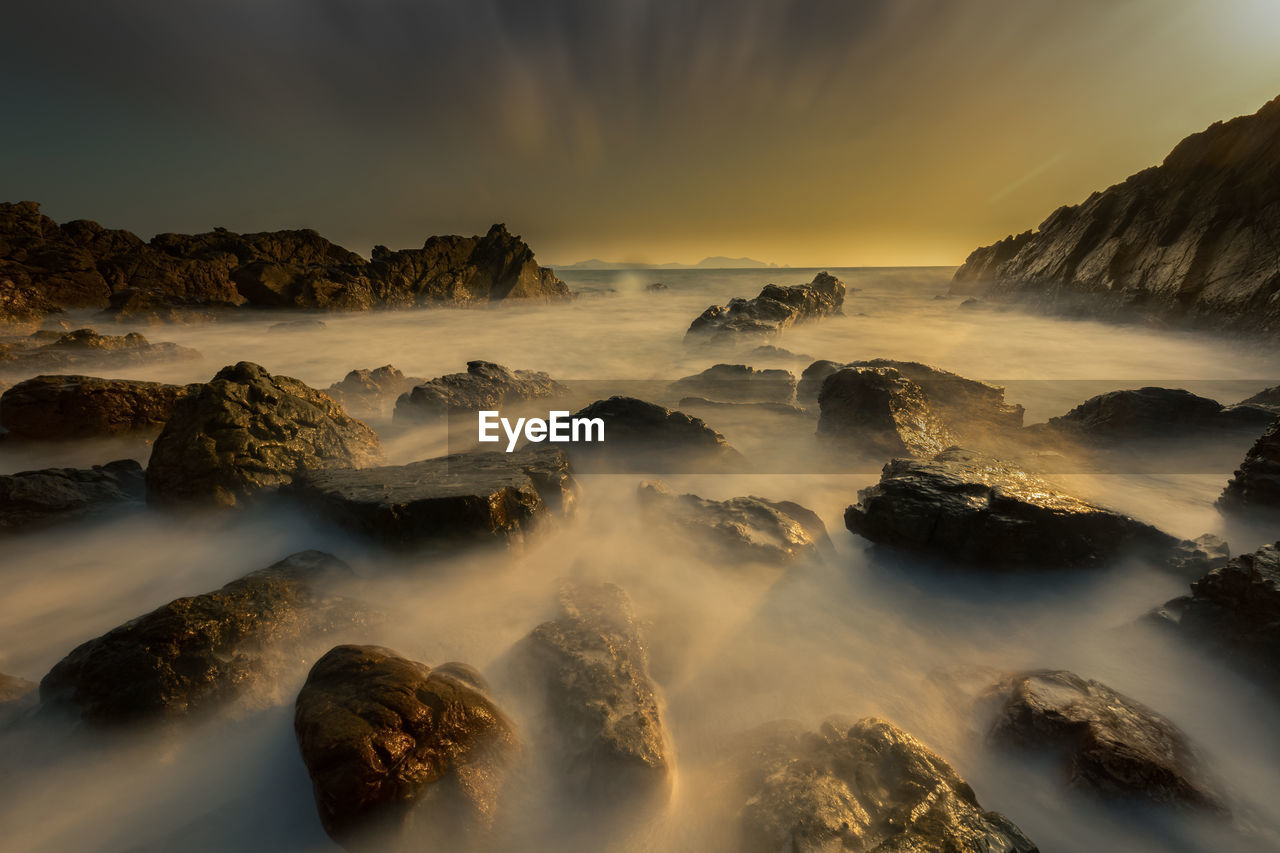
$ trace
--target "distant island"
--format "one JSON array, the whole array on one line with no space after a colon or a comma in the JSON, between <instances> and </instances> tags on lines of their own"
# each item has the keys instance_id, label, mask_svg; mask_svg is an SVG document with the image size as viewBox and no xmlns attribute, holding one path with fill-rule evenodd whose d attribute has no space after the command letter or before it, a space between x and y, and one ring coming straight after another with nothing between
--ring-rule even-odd
<instances>
[{"instance_id":1,"label":"distant island","mask_svg":"<svg viewBox=\"0 0 1280 853\"><path fill-rule=\"evenodd\" d=\"M785 268L789 265L780 266L775 263L769 263L745 257L733 258L722 256L706 257L695 264L669 263L658 264L635 262L620 262L591 259L571 264L553 265L558 270L604 270L627 269L752 269L756 268L769 269Z\"/></svg>"}]
</instances>

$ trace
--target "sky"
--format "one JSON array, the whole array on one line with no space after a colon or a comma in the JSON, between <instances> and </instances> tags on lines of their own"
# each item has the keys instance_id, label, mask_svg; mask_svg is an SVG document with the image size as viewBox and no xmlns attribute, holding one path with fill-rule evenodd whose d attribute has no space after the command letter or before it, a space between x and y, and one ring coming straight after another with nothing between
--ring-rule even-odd
<instances>
[{"instance_id":1,"label":"sky","mask_svg":"<svg viewBox=\"0 0 1280 853\"><path fill-rule=\"evenodd\" d=\"M7 8L1 34L0 200L35 200L56 220L87 218L140 233L311 227L355 251L419 246L430 233L481 233L498 220L526 238L543 264L592 259L692 263L707 255L746 256L790 266L955 265L975 247L1036 225L1050 212L1158 162L1181 138L1218 120L1252 112L1280 92L1280 0L613 0L118 0L74 3L45 0Z\"/></svg>"}]
</instances>

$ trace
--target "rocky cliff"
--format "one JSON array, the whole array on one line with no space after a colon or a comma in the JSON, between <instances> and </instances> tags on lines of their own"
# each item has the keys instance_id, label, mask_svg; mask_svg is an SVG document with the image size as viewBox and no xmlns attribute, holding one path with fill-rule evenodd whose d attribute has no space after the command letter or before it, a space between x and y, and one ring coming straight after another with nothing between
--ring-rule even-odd
<instances>
[{"instance_id":1,"label":"rocky cliff","mask_svg":"<svg viewBox=\"0 0 1280 853\"><path fill-rule=\"evenodd\" d=\"M995 298L1018 298L1040 308L1103 317L1142 317L1219 329L1280 334L1280 97L1251 115L1216 124L1181 141L1160 165L1138 173L1078 205L1059 208L1034 231L1028 231L974 251L955 275L953 293L984 293Z\"/></svg>"},{"instance_id":2,"label":"rocky cliff","mask_svg":"<svg viewBox=\"0 0 1280 853\"><path fill-rule=\"evenodd\" d=\"M310 230L239 234L222 229L198 235L160 234L147 243L129 231L108 229L83 219L58 225L31 202L0 204L0 319L31 320L64 308L109 308L118 315L170 316L238 305L343 310L496 302L508 299L567 299L569 290L549 269L537 265L529 245L496 224L482 237L430 237L421 248L393 251L378 245L370 262Z\"/></svg>"}]
</instances>

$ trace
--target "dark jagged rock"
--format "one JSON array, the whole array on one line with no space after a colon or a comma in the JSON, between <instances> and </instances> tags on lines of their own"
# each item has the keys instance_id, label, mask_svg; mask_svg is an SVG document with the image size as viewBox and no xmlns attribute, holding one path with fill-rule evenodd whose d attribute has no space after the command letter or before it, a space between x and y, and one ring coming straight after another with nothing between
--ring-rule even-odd
<instances>
[{"instance_id":1,"label":"dark jagged rock","mask_svg":"<svg viewBox=\"0 0 1280 853\"><path fill-rule=\"evenodd\" d=\"M11 534L76 521L105 517L143 506L146 493L143 469L134 460L121 460L87 469L58 468L24 472L0 476L0 534Z\"/></svg>"},{"instance_id":2,"label":"dark jagged rock","mask_svg":"<svg viewBox=\"0 0 1280 853\"><path fill-rule=\"evenodd\" d=\"M544 690L557 743L555 750L569 789L576 795L611 807L629 801L661 801L669 795L674 765L670 742L664 727L658 690L649 674L647 649L635 620L630 599L622 589L612 584L565 583L559 591L559 612L556 618L535 628L523 644L529 668Z\"/></svg>"},{"instance_id":3,"label":"dark jagged rock","mask_svg":"<svg viewBox=\"0 0 1280 853\"><path fill-rule=\"evenodd\" d=\"M811 283L787 287L766 284L758 296L750 300L735 297L726 306L711 306L692 322L685 340L703 339L715 342L731 341L742 336L774 336L795 323L841 313L846 290L844 283L824 271L817 274Z\"/></svg>"},{"instance_id":4,"label":"dark jagged rock","mask_svg":"<svg viewBox=\"0 0 1280 853\"><path fill-rule=\"evenodd\" d=\"M777 722L756 729L743 737L741 763L747 796L742 812L743 850L770 853L784 850L799 853L898 851L962 851L977 853L1035 853L1037 848L1014 823L1000 813L983 809L972 789L947 762L909 734L887 722L870 717L856 722L833 716L815 734L797 723Z\"/></svg>"},{"instance_id":5,"label":"dark jagged rock","mask_svg":"<svg viewBox=\"0 0 1280 853\"><path fill-rule=\"evenodd\" d=\"M1173 549L1165 565L1170 571L1180 577L1190 580L1198 578L1211 570L1227 564L1231 556L1227 541L1211 534L1204 534L1196 539L1180 542Z\"/></svg>"},{"instance_id":6,"label":"dark jagged rock","mask_svg":"<svg viewBox=\"0 0 1280 853\"><path fill-rule=\"evenodd\" d=\"M757 497L737 497L724 501L711 501L692 494L677 495L660 482L643 482L638 491L642 507L650 517L684 532L690 540L716 557L777 564L787 563L802 557L831 553L833 549L824 524L816 514L804 507L790 501L772 501Z\"/></svg>"},{"instance_id":7,"label":"dark jagged rock","mask_svg":"<svg viewBox=\"0 0 1280 853\"><path fill-rule=\"evenodd\" d=\"M685 467L736 465L742 461L741 455L728 444L722 435L697 418L631 397L616 396L594 402L574 414L573 418L598 419L604 424L604 440L593 444L581 442L567 446L576 461L606 461L608 465L631 469L673 470Z\"/></svg>"},{"instance_id":8,"label":"dark jagged rock","mask_svg":"<svg viewBox=\"0 0 1280 853\"><path fill-rule=\"evenodd\" d=\"M543 372L524 370L513 371L502 365L479 360L467 362L467 372L448 374L417 385L397 399L395 414L396 420L417 421L434 419L453 411L464 412L495 409L520 401L556 397L566 393L566 389Z\"/></svg>"},{"instance_id":9,"label":"dark jagged rock","mask_svg":"<svg viewBox=\"0 0 1280 853\"><path fill-rule=\"evenodd\" d=\"M1071 496L1008 463L960 448L951 448L930 460L896 459L885 465L879 483L858 492L858 503L845 511L847 529L878 543L990 568L1053 568L1096 567L1130 553L1165 561L1178 545L1177 539L1134 519Z\"/></svg>"},{"instance_id":10,"label":"dark jagged rock","mask_svg":"<svg viewBox=\"0 0 1280 853\"><path fill-rule=\"evenodd\" d=\"M1253 115L1220 122L1180 142L1159 166L1145 170L1075 206L1059 208L1036 229L974 251L955 275L953 292L981 291L992 297L1018 298L1052 310L1121 317L1139 315L1239 331L1280 332L1280 144L1280 101L1277 97Z\"/></svg>"},{"instance_id":11,"label":"dark jagged rock","mask_svg":"<svg viewBox=\"0 0 1280 853\"><path fill-rule=\"evenodd\" d=\"M323 592L326 582L350 578L352 570L340 560L318 551L304 551L232 582L215 591L170 602L75 648L44 677L39 688L45 709L74 711L93 724L111 725L190 717L236 702L250 708L278 703L279 681L301 665L310 646L329 632L362 625L367 617L352 601Z\"/></svg>"},{"instance_id":12,"label":"dark jagged rock","mask_svg":"<svg viewBox=\"0 0 1280 853\"><path fill-rule=\"evenodd\" d=\"M1093 397L1063 415L1048 420L1048 428L1066 436L1103 442L1142 441L1164 438L1187 438L1203 432L1262 428L1274 418L1274 414L1257 407L1243 405L1227 407L1212 399L1198 396L1185 390L1154 387L1145 387L1140 389L1115 391Z\"/></svg>"},{"instance_id":13,"label":"dark jagged rock","mask_svg":"<svg viewBox=\"0 0 1280 853\"><path fill-rule=\"evenodd\" d=\"M296 700L294 728L302 757L309 771L321 821L328 834L347 850L459 849L459 838L486 830L493 821L504 783L522 748L512 723L489 697L481 675L466 664L450 663L433 668L377 646L336 646L316 662Z\"/></svg>"},{"instance_id":14,"label":"dark jagged rock","mask_svg":"<svg viewBox=\"0 0 1280 853\"><path fill-rule=\"evenodd\" d=\"M999 711L988 735L996 743L1062 754L1069 786L1113 798L1144 801L1176 807L1225 813L1226 809L1214 786L1208 781L1185 734L1169 720L1149 708L1096 681L1084 679L1070 672L1043 670L1009 676L988 690L987 699L995 703Z\"/></svg>"},{"instance_id":15,"label":"dark jagged rock","mask_svg":"<svg viewBox=\"0 0 1280 853\"><path fill-rule=\"evenodd\" d=\"M391 547L442 546L485 541L520 543L553 515L568 514L576 501L577 487L564 454L558 448L530 446L512 453L496 452L461 453L401 466L315 471L300 474L283 492L311 510L341 526Z\"/></svg>"},{"instance_id":16,"label":"dark jagged rock","mask_svg":"<svg viewBox=\"0 0 1280 853\"><path fill-rule=\"evenodd\" d=\"M171 415L176 402L190 392L188 387L132 380L105 379L76 375L42 375L18 384L0 396L0 426L8 430L8 437L35 440L54 440L102 437L160 430Z\"/></svg>"},{"instance_id":17,"label":"dark jagged rock","mask_svg":"<svg viewBox=\"0 0 1280 853\"><path fill-rule=\"evenodd\" d=\"M1248 452L1240 468L1236 470L1216 504L1222 509L1231 512L1261 512L1274 513L1280 511L1280 418L1263 433Z\"/></svg>"},{"instance_id":18,"label":"dark jagged rock","mask_svg":"<svg viewBox=\"0 0 1280 853\"><path fill-rule=\"evenodd\" d=\"M1280 386L1275 386L1264 390L1240 402L1237 406L1251 406L1265 408L1280 414Z\"/></svg>"},{"instance_id":19,"label":"dark jagged rock","mask_svg":"<svg viewBox=\"0 0 1280 853\"><path fill-rule=\"evenodd\" d=\"M236 506L258 491L290 482L297 473L327 468L368 466L382 461L378 437L363 423L349 417L329 396L287 376L273 376L257 364L242 362L222 369L211 381L180 400L154 445L147 473L148 497L153 503L173 505Z\"/></svg>"},{"instance_id":20,"label":"dark jagged rock","mask_svg":"<svg viewBox=\"0 0 1280 853\"><path fill-rule=\"evenodd\" d=\"M418 385L428 382L425 378L408 377L390 364L374 369L359 369L349 372L344 379L327 389L327 393L347 410L357 414L381 415L386 407Z\"/></svg>"},{"instance_id":21,"label":"dark jagged rock","mask_svg":"<svg viewBox=\"0 0 1280 853\"><path fill-rule=\"evenodd\" d=\"M568 288L550 270L537 265L527 244L497 224L483 237L431 237L422 248L397 251L375 246L371 261L332 243L310 229L240 234L221 229L197 235L159 234L148 243L127 231L111 230L81 219L58 226L32 203L0 204L0 317L28 321L65 308L107 308L118 317L176 319L241 305L336 310L364 310L374 307L400 308L431 304L493 303L508 299L568 299Z\"/></svg>"},{"instance_id":22,"label":"dark jagged rock","mask_svg":"<svg viewBox=\"0 0 1280 853\"><path fill-rule=\"evenodd\" d=\"M131 333L121 336L102 335L91 329L85 328L60 334L38 332L16 345L0 345L0 372L23 373L29 375L33 372L62 370L89 365L100 367L118 367L176 360L198 360L201 356L194 350L167 342L151 343L141 334Z\"/></svg>"},{"instance_id":23,"label":"dark jagged rock","mask_svg":"<svg viewBox=\"0 0 1280 853\"><path fill-rule=\"evenodd\" d=\"M37 684L22 678L0 673L0 704L19 700L33 693L38 688Z\"/></svg>"},{"instance_id":24,"label":"dark jagged rock","mask_svg":"<svg viewBox=\"0 0 1280 853\"><path fill-rule=\"evenodd\" d=\"M838 370L825 379L818 397L820 412L817 430L819 436L841 449L868 455L898 455L931 456L954 444L957 439L932 409L928 399L920 387L893 368L856 367Z\"/></svg>"},{"instance_id":25,"label":"dark jagged rock","mask_svg":"<svg viewBox=\"0 0 1280 853\"><path fill-rule=\"evenodd\" d=\"M722 363L672 383L669 389L673 395L704 397L715 401L730 402L765 402L791 404L795 398L796 379L789 371L777 369L758 370L747 365Z\"/></svg>"}]
</instances>

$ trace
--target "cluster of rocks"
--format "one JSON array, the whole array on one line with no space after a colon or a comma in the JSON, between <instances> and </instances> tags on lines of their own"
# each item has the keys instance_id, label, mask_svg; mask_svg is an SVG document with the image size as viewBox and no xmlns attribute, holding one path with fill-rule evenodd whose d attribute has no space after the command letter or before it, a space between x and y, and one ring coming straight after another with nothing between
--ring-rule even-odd
<instances>
[{"instance_id":1,"label":"cluster of rocks","mask_svg":"<svg viewBox=\"0 0 1280 853\"><path fill-rule=\"evenodd\" d=\"M726 403L769 403L789 405L795 402L797 380L790 371L779 369L756 369L748 365L720 363L696 374L682 378L671 384L668 389L670 394L684 398L703 398L710 401Z\"/></svg>"},{"instance_id":2,"label":"cluster of rocks","mask_svg":"<svg viewBox=\"0 0 1280 853\"><path fill-rule=\"evenodd\" d=\"M381 416L387 407L416 386L428 382L425 378L406 376L391 364L373 369L358 369L350 371L340 382L335 383L325 392L349 412L361 416Z\"/></svg>"},{"instance_id":3,"label":"cluster of rocks","mask_svg":"<svg viewBox=\"0 0 1280 853\"><path fill-rule=\"evenodd\" d=\"M824 271L817 274L810 283L786 287L768 283L754 299L734 298L725 306L711 306L692 322L685 339L717 343L729 343L745 337L773 337L795 323L841 313L846 290L844 283Z\"/></svg>"},{"instance_id":4,"label":"cluster of rocks","mask_svg":"<svg viewBox=\"0 0 1280 853\"><path fill-rule=\"evenodd\" d=\"M421 381L397 399L394 416L397 421L416 422L435 419L453 412L471 413L478 410L495 409L521 401L562 396L568 390L545 373L527 370L512 370L495 363L476 360L467 363L467 372L449 374L427 381Z\"/></svg>"},{"instance_id":5,"label":"cluster of rocks","mask_svg":"<svg viewBox=\"0 0 1280 853\"><path fill-rule=\"evenodd\" d=\"M199 360L198 351L169 342L150 343L142 334L132 332L122 336L102 335L89 327L67 332L39 331L19 340L0 344L0 373L31 375L38 372L72 369L89 365L114 368L159 362Z\"/></svg>"}]
</instances>

